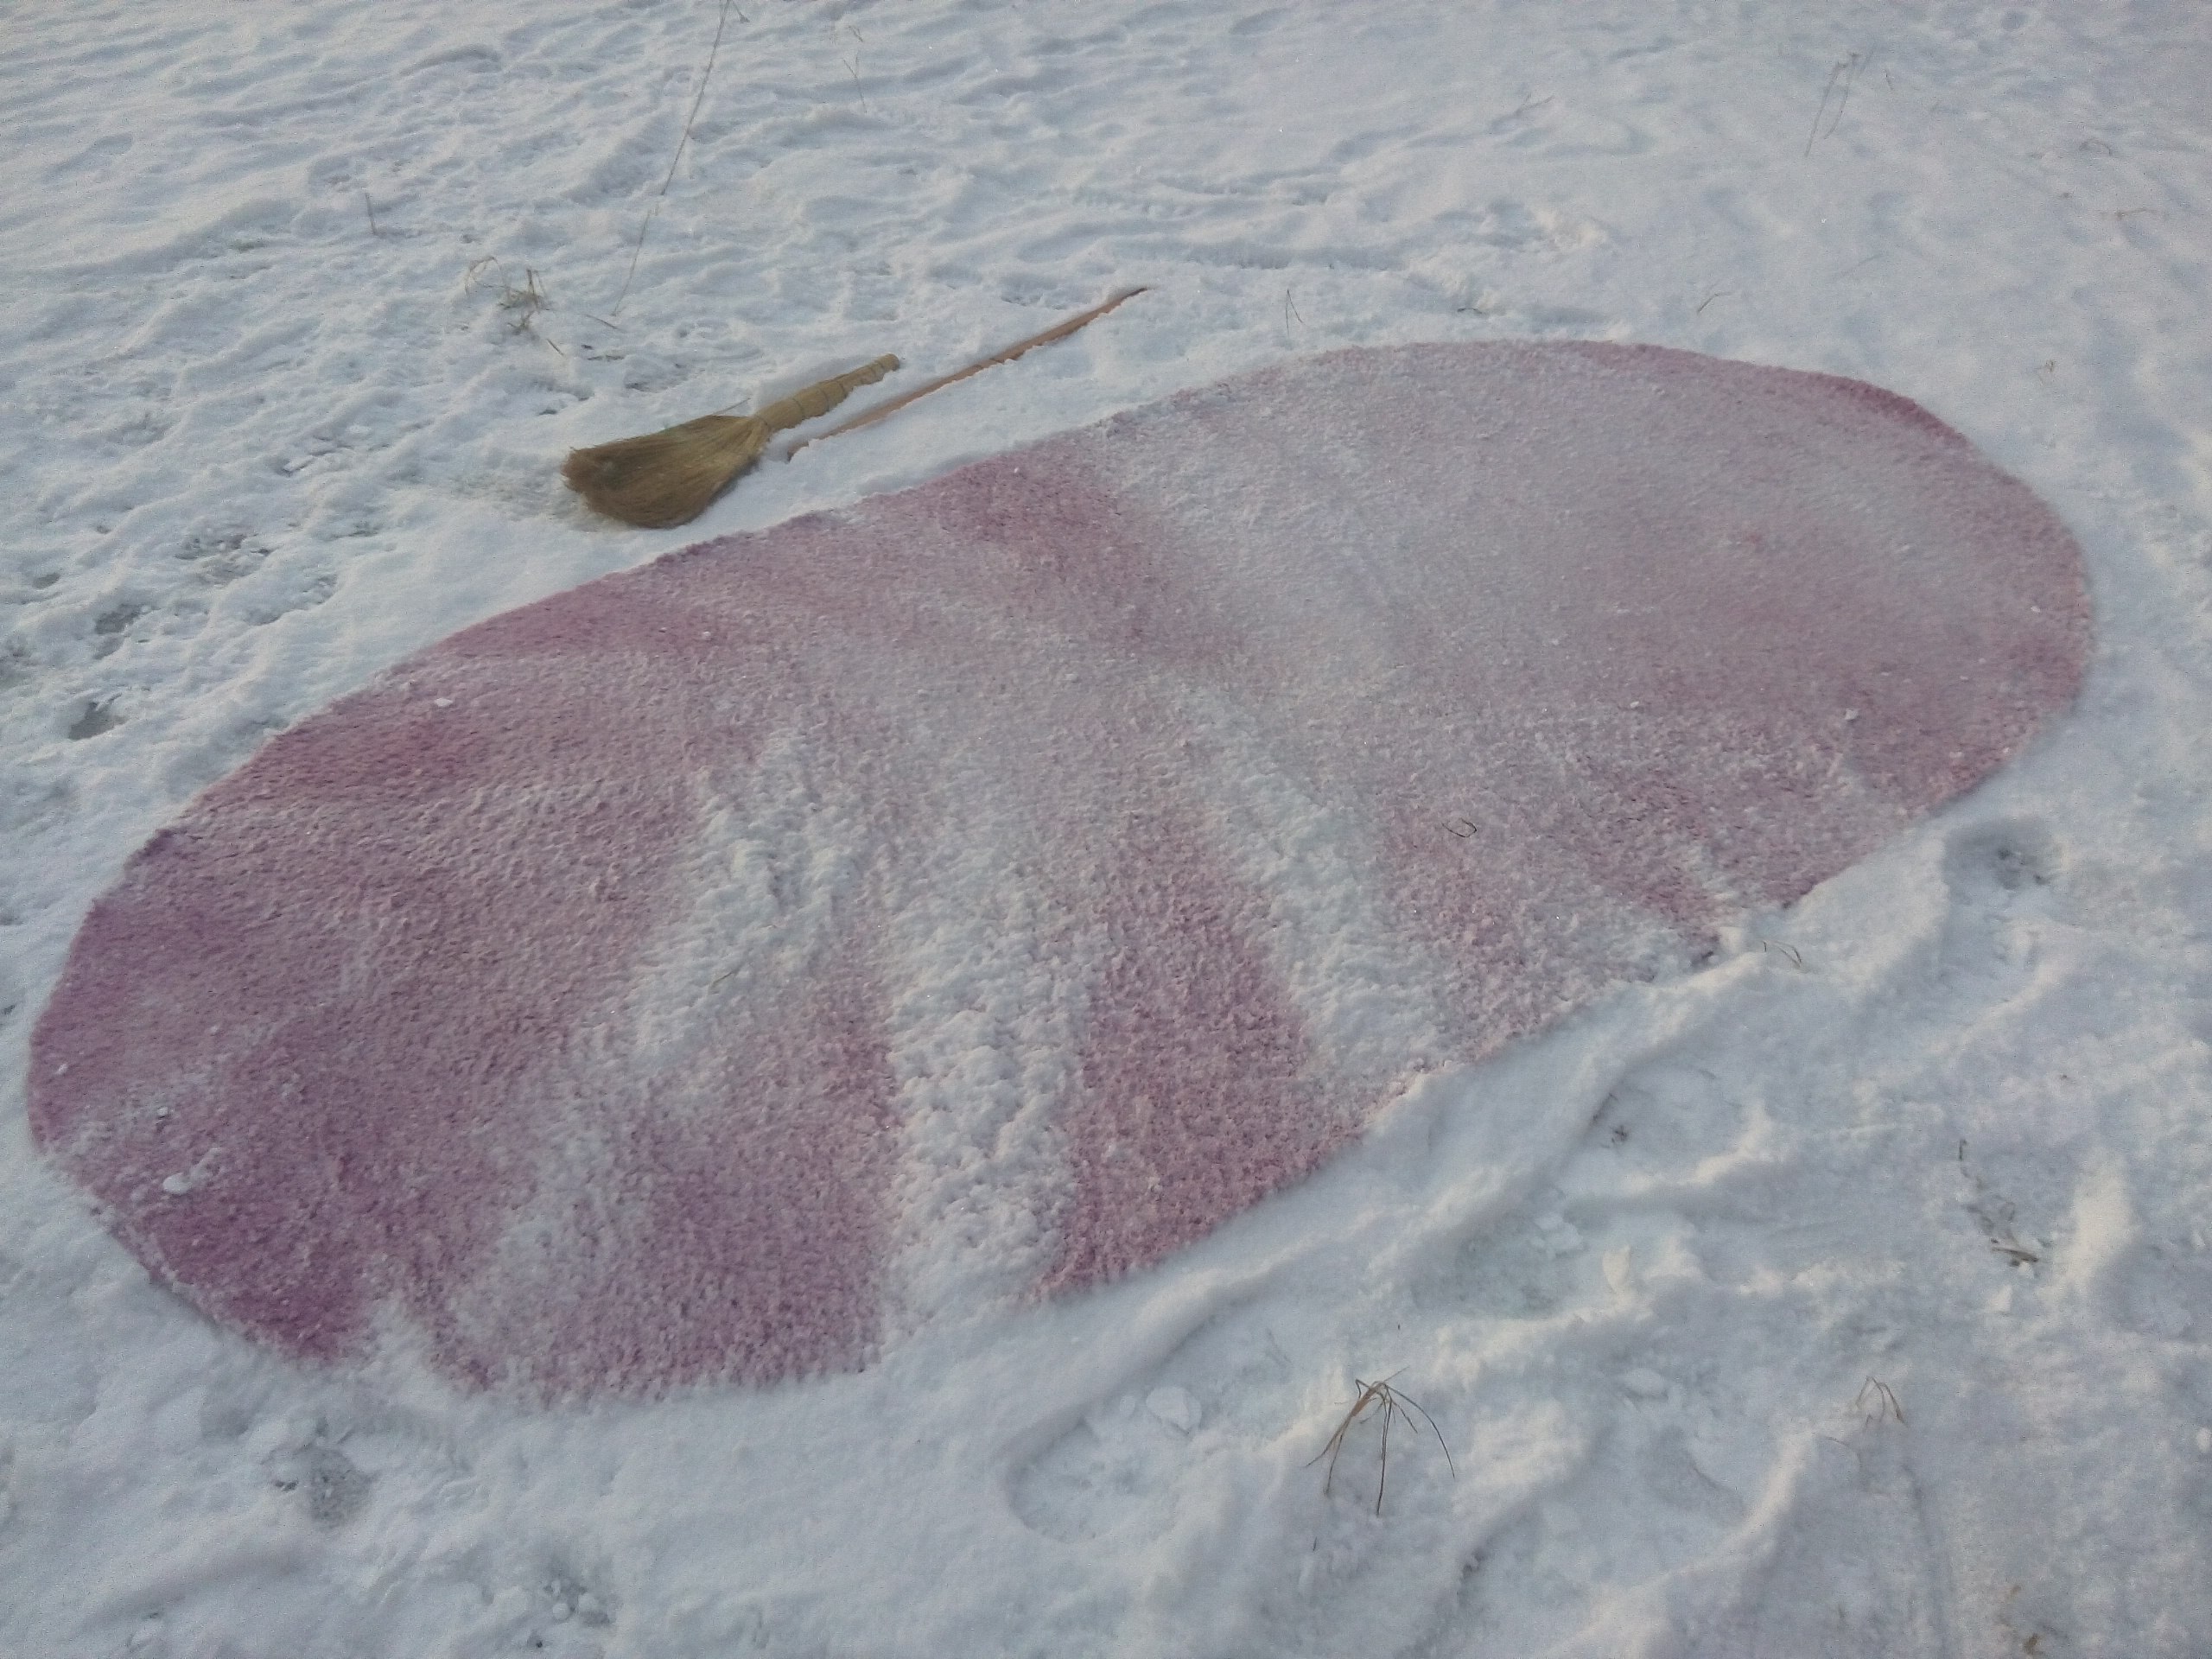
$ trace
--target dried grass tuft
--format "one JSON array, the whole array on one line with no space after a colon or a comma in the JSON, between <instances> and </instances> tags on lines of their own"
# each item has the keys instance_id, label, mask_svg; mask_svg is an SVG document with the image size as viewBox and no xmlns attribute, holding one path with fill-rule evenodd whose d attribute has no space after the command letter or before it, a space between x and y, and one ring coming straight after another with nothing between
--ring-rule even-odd
<instances>
[{"instance_id":1,"label":"dried grass tuft","mask_svg":"<svg viewBox=\"0 0 2212 1659\"><path fill-rule=\"evenodd\" d=\"M1373 1382L1353 1379L1359 1393L1321 1452L1307 1465L1328 1459L1323 1494L1326 1497L1332 1485L1335 1467L1347 1436L1353 1427L1372 1412L1379 1411L1382 1426L1381 1465L1374 1513L1381 1516L1387 1482L1389 1440L1394 1420L1405 1420L1409 1425L1414 1414L1430 1428L1446 1459L1448 1468L1456 1479L1456 1465L1436 1424L1418 1402L1393 1388L1394 1376Z\"/></svg>"},{"instance_id":2,"label":"dried grass tuft","mask_svg":"<svg viewBox=\"0 0 2212 1659\"><path fill-rule=\"evenodd\" d=\"M596 511L640 527L664 529L696 518L764 450L772 435L829 411L856 387L873 384L899 366L897 357L887 354L849 372L817 383L750 416L708 415L653 433L571 451L562 469L564 480Z\"/></svg>"}]
</instances>

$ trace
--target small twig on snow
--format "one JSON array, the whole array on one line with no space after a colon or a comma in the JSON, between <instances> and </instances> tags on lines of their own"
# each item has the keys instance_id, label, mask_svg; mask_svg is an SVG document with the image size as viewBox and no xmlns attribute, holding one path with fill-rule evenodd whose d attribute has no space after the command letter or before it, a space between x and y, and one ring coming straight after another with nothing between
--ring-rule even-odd
<instances>
[{"instance_id":1,"label":"small twig on snow","mask_svg":"<svg viewBox=\"0 0 2212 1659\"><path fill-rule=\"evenodd\" d=\"M1814 121L1803 154L1808 157L1818 137L1833 136L1840 124L1858 73L1866 61L1865 54L1854 52L1834 66ZM1831 97L1837 98L1835 111L1824 135L1820 124L1827 113ZM1837 96L1840 84L1840 96Z\"/></svg>"}]
</instances>

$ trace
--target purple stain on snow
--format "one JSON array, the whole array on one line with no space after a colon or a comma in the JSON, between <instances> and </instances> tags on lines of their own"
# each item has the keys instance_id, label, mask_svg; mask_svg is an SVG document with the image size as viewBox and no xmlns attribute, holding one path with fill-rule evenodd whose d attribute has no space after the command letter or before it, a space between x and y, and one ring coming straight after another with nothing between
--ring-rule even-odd
<instances>
[{"instance_id":1,"label":"purple stain on snow","mask_svg":"<svg viewBox=\"0 0 2212 1659\"><path fill-rule=\"evenodd\" d=\"M1033 1287L1076 1287L1153 1262L1320 1163L1421 1070L1480 1058L1629 979L1681 969L1751 908L1788 903L1996 767L2075 692L2089 633L2077 548L2042 504L1916 404L1864 384L1634 346L1491 344L1339 352L1193 392L849 509L699 546L490 620L420 654L270 745L145 847L88 917L33 1042L33 1131L142 1260L212 1316L297 1356L327 1362L397 1341L462 1382L555 1397L781 1376L866 1362L903 1284L902 1199L918 1171L1034 1216ZM1027 1076L1050 1128L1028 1157L995 1157L1010 1131L984 1108Z\"/></svg>"}]
</instances>

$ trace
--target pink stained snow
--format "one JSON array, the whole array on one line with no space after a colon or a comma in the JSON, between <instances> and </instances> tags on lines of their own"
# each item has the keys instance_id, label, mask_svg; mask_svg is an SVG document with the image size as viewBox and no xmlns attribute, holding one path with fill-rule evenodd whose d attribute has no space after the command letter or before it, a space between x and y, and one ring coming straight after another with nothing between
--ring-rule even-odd
<instances>
[{"instance_id":1,"label":"pink stained snow","mask_svg":"<svg viewBox=\"0 0 2212 1659\"><path fill-rule=\"evenodd\" d=\"M546 1398L782 1376L866 1363L931 1250L1006 1249L1033 1291L1065 1290L1149 1264L1319 1165L1421 1072L1482 1058L1629 980L1689 970L1749 911L1789 902L2004 762L2077 690L2089 632L2077 549L2047 508L1916 405L1864 384L1633 346L1499 344L1341 352L1204 389L844 510L701 545L469 628L278 738L147 845L88 917L33 1042L33 1130L148 1265L213 1318L303 1357L334 1362L398 1341L459 1381ZM1027 1243L959 1230L969 1211L1031 1217Z\"/></svg>"}]
</instances>

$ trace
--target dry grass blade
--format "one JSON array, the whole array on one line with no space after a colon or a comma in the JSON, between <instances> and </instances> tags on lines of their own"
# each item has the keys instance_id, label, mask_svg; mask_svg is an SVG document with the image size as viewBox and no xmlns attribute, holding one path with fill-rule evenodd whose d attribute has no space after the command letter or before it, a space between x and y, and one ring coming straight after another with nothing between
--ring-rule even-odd
<instances>
[{"instance_id":1,"label":"dry grass blade","mask_svg":"<svg viewBox=\"0 0 2212 1659\"><path fill-rule=\"evenodd\" d=\"M1353 1379L1360 1392L1324 1447L1306 1466L1326 1458L1329 1464L1325 1476L1324 1496L1332 1490L1336 1465L1349 1432L1375 1408L1380 1407L1382 1427L1381 1463L1374 1513L1381 1516L1387 1484L1389 1438L1394 1418L1410 1420L1408 1413L1417 1414L1430 1429L1446 1460L1447 1466L1456 1480L1456 1465L1434 1421L1420 1404L1391 1386L1396 1373L1392 1377L1372 1382Z\"/></svg>"},{"instance_id":2,"label":"dry grass blade","mask_svg":"<svg viewBox=\"0 0 2212 1659\"><path fill-rule=\"evenodd\" d=\"M642 223L626 279L609 313L609 318L618 315L632 283L652 223L673 181L685 149L689 143L715 64L731 7L731 0L722 0L713 41L670 168Z\"/></svg>"},{"instance_id":3,"label":"dry grass blade","mask_svg":"<svg viewBox=\"0 0 2212 1659\"><path fill-rule=\"evenodd\" d=\"M1887 1415L1902 1426L1906 1421L1897 1395L1886 1382L1869 1375L1853 1402L1854 1408L1866 1413L1866 1422L1870 1427ZM1873 1403L1869 1407L1870 1395Z\"/></svg>"},{"instance_id":4,"label":"dry grass blade","mask_svg":"<svg viewBox=\"0 0 2212 1659\"><path fill-rule=\"evenodd\" d=\"M564 480L595 510L639 527L664 528L692 521L762 454L772 435L828 411L859 386L873 384L899 365L898 358L887 354L849 372L815 384L750 416L708 415L655 433L571 451L562 469Z\"/></svg>"}]
</instances>

